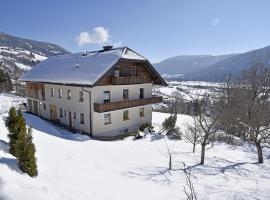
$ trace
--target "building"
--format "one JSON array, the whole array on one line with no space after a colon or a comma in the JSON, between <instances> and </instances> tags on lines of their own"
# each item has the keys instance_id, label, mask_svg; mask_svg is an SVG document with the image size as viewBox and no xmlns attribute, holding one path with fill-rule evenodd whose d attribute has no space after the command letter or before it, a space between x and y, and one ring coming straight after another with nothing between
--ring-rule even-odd
<instances>
[{"instance_id":1,"label":"building","mask_svg":"<svg viewBox=\"0 0 270 200\"><path fill-rule=\"evenodd\" d=\"M152 104L162 102L162 97L152 95L152 88L154 84L163 85L167 85L164 80L149 62L149 61L142 56L127 47L117 48L110 46L105 46L102 50L98 51L57 56L51 57L34 67L21 78L21 81L26 82L26 93L28 105L28 111L44 118L55 121L86 133L92 136L113 136L121 134L125 134L137 131L141 124L152 121Z\"/></svg>"}]
</instances>

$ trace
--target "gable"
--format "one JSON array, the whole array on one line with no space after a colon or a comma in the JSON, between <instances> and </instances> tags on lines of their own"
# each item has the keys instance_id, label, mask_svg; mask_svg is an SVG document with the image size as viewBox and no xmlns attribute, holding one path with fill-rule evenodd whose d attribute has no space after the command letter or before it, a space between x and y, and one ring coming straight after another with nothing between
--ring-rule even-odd
<instances>
[{"instance_id":1,"label":"gable","mask_svg":"<svg viewBox=\"0 0 270 200\"><path fill-rule=\"evenodd\" d=\"M142 60L124 59L122 58L103 75L95 84L96 86L105 85L131 84L150 83L162 85L168 85L165 81L147 60ZM119 77L115 77L115 71L118 71ZM118 81L122 79L123 81ZM127 81L124 81L126 79ZM128 79L130 80L129 82Z\"/></svg>"}]
</instances>

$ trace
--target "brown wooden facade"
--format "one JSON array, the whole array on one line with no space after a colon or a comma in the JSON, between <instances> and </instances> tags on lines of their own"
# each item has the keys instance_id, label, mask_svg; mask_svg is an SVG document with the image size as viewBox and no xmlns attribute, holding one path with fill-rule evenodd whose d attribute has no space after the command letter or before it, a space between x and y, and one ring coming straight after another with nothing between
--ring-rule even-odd
<instances>
[{"instance_id":1,"label":"brown wooden facade","mask_svg":"<svg viewBox=\"0 0 270 200\"><path fill-rule=\"evenodd\" d=\"M45 88L43 83L32 83L28 82L27 84L26 82L26 93L27 97L35 99L42 100L44 101L45 99Z\"/></svg>"},{"instance_id":2,"label":"brown wooden facade","mask_svg":"<svg viewBox=\"0 0 270 200\"><path fill-rule=\"evenodd\" d=\"M94 111L99 113L111 111L123 109L134 107L141 106L149 104L153 104L162 102L162 96L154 96L150 98L135 99L125 100L116 102L104 103L102 104L94 103Z\"/></svg>"},{"instance_id":3,"label":"brown wooden facade","mask_svg":"<svg viewBox=\"0 0 270 200\"><path fill-rule=\"evenodd\" d=\"M99 86L102 85L125 85L134 84L153 83L155 84L163 82L157 74L153 73L153 69L150 69L151 65L148 61L144 60L135 60L120 59L117 63L100 78L95 85ZM117 69L119 72L117 76L114 74Z\"/></svg>"}]
</instances>

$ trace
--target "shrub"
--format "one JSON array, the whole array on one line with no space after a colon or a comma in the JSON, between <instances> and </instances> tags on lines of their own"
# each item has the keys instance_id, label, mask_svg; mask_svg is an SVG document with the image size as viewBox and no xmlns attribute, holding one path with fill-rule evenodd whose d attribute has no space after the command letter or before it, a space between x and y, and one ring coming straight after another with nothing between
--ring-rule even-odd
<instances>
[{"instance_id":1,"label":"shrub","mask_svg":"<svg viewBox=\"0 0 270 200\"><path fill-rule=\"evenodd\" d=\"M154 130L154 128L151 123L147 122L143 124L142 124L139 129L141 132L144 132L145 128L149 128L148 129L149 132L153 132Z\"/></svg>"}]
</instances>

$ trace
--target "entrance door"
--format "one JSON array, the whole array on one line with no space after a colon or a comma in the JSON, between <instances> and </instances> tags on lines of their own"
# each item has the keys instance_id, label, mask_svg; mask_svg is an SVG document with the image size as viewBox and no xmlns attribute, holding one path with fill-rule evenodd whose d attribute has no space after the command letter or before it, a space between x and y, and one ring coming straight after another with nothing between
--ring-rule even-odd
<instances>
[{"instance_id":1,"label":"entrance door","mask_svg":"<svg viewBox=\"0 0 270 200\"><path fill-rule=\"evenodd\" d=\"M38 102L34 100L33 101L33 113L37 115L38 115Z\"/></svg>"},{"instance_id":2,"label":"entrance door","mask_svg":"<svg viewBox=\"0 0 270 200\"><path fill-rule=\"evenodd\" d=\"M70 111L69 112L69 126L72 127L72 115Z\"/></svg>"},{"instance_id":3,"label":"entrance door","mask_svg":"<svg viewBox=\"0 0 270 200\"><path fill-rule=\"evenodd\" d=\"M50 104L50 120L57 121L57 109L56 105Z\"/></svg>"}]
</instances>

